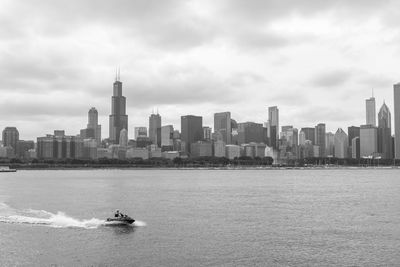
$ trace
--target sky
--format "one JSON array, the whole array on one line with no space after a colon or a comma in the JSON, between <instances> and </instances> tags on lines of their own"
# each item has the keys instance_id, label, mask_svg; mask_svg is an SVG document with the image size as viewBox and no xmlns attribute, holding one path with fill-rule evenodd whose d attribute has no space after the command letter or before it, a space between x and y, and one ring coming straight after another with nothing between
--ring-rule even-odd
<instances>
[{"instance_id":1,"label":"sky","mask_svg":"<svg viewBox=\"0 0 400 267\"><path fill-rule=\"evenodd\" d=\"M148 126L148 118L153 111L162 115L162 125L172 124L180 131L180 116L190 114L203 116L203 125L213 127L213 113L227 111L239 122L252 121L262 123L268 120L268 106L278 106L280 113L280 125L292 125L297 128L314 126L319 123L326 123L327 130L334 132L340 127L347 131L347 126L365 124L365 100L374 92L378 112L384 100L393 114L393 84L400 82L399 68L400 48L400 2L384 0L338 0L334 1L306 0L201 0L196 1L160 0L117 0L111 1L55 0L0 0L0 127L17 126L21 139L31 139L52 133L54 129L64 129L68 135L74 135L87 126L87 112L93 106L98 110L103 139L108 137L108 118L111 108L112 85L115 79L115 70L119 67L124 94L127 98L127 113L129 117L129 137L133 138L134 126Z\"/></svg>"}]
</instances>

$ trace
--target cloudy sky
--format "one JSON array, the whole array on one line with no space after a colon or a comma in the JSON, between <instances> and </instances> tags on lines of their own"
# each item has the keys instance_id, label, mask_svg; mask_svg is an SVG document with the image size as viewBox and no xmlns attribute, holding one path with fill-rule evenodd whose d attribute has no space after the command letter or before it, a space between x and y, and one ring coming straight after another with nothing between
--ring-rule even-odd
<instances>
[{"instance_id":1,"label":"cloudy sky","mask_svg":"<svg viewBox=\"0 0 400 267\"><path fill-rule=\"evenodd\" d=\"M67 134L76 134L87 124L87 111L93 106L98 109L103 130L103 138L108 137L108 117L110 113L112 88L116 67L120 67L124 94L127 98L130 137L133 138L133 126L148 126L148 116L158 108L164 125L172 124L180 130L180 116L190 114L203 116L204 125L213 125L213 113L229 110L237 121L267 122L267 107L275 105L279 106L281 125L293 125L299 128L325 122L329 131L365 123L365 101L374 89L378 110L384 100L393 112L393 84L400 81L399 65L400 59L400 2L380 0L338 0L334 1L308 0L206 0L190 1L142 0L94 1L74 0L62 1L46 0L30 1L0 0L0 127L17 126L21 139L34 139L56 129L65 129Z\"/></svg>"}]
</instances>

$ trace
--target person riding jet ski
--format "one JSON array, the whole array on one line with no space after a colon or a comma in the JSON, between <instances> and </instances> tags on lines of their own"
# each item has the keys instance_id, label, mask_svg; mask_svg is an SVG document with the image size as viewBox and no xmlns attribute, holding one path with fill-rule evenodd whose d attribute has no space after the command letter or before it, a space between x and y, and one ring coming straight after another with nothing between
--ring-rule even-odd
<instances>
[{"instance_id":1,"label":"person riding jet ski","mask_svg":"<svg viewBox=\"0 0 400 267\"><path fill-rule=\"evenodd\" d=\"M106 222L116 222L126 224L131 224L136 221L127 215L122 214L119 210L116 210L114 214L114 218L107 218Z\"/></svg>"},{"instance_id":2,"label":"person riding jet ski","mask_svg":"<svg viewBox=\"0 0 400 267\"><path fill-rule=\"evenodd\" d=\"M126 215L123 214L118 210L117 209L114 215L115 218L123 218L125 216L126 218Z\"/></svg>"}]
</instances>

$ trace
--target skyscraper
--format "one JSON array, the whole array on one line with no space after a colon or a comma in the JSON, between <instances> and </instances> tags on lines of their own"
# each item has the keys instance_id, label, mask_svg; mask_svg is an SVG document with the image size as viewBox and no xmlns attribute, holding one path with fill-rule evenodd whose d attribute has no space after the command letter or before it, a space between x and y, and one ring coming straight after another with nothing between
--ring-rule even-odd
<instances>
[{"instance_id":1,"label":"skyscraper","mask_svg":"<svg viewBox=\"0 0 400 267\"><path fill-rule=\"evenodd\" d=\"M340 158L347 158L348 156L348 136L340 127L335 134L334 139L334 153L335 157Z\"/></svg>"},{"instance_id":2,"label":"skyscraper","mask_svg":"<svg viewBox=\"0 0 400 267\"><path fill-rule=\"evenodd\" d=\"M158 146L161 145L161 117L158 113L156 114L151 114L151 116L149 118L149 136L151 142L152 140L152 143Z\"/></svg>"},{"instance_id":3,"label":"skyscraper","mask_svg":"<svg viewBox=\"0 0 400 267\"><path fill-rule=\"evenodd\" d=\"M212 131L211 127L205 126L203 128L203 139L207 141L210 141L212 138Z\"/></svg>"},{"instance_id":4,"label":"skyscraper","mask_svg":"<svg viewBox=\"0 0 400 267\"><path fill-rule=\"evenodd\" d=\"M349 156L353 154L352 143L353 145L353 139L360 136L360 127L355 126L351 126L349 127L348 128L348 136L349 152L348 154ZM358 142L359 144L359 140L358 138Z\"/></svg>"},{"instance_id":5,"label":"skyscraper","mask_svg":"<svg viewBox=\"0 0 400 267\"><path fill-rule=\"evenodd\" d=\"M135 139L136 141L138 137L147 137L147 127L136 127L134 128L135 134Z\"/></svg>"},{"instance_id":6,"label":"skyscraper","mask_svg":"<svg viewBox=\"0 0 400 267\"><path fill-rule=\"evenodd\" d=\"M396 159L400 159L400 83L398 83L394 85L394 118L395 126L394 124L395 130L395 157Z\"/></svg>"},{"instance_id":7,"label":"skyscraper","mask_svg":"<svg viewBox=\"0 0 400 267\"><path fill-rule=\"evenodd\" d=\"M351 151L352 149L352 154L351 154L353 159L359 159L360 157L360 138L359 136L352 139Z\"/></svg>"},{"instance_id":8,"label":"skyscraper","mask_svg":"<svg viewBox=\"0 0 400 267\"><path fill-rule=\"evenodd\" d=\"M109 117L109 141L115 144L119 144L120 133L122 129L128 130L128 117L126 114L126 98L122 94L122 82L120 82L120 78L118 73L115 81L113 85L113 92L111 110L111 114Z\"/></svg>"},{"instance_id":9,"label":"skyscraper","mask_svg":"<svg viewBox=\"0 0 400 267\"><path fill-rule=\"evenodd\" d=\"M325 149L326 146L325 141L326 127L324 123L319 123L315 128L315 145L319 146L319 155L320 157L324 157L326 156Z\"/></svg>"},{"instance_id":10,"label":"skyscraper","mask_svg":"<svg viewBox=\"0 0 400 267\"><path fill-rule=\"evenodd\" d=\"M279 110L276 105L268 108L268 121L270 129L268 131L270 134L270 144L271 144L273 148L278 149L279 131Z\"/></svg>"},{"instance_id":11,"label":"skyscraper","mask_svg":"<svg viewBox=\"0 0 400 267\"><path fill-rule=\"evenodd\" d=\"M166 125L161 127L161 145L162 151L172 151L173 149L174 142L173 137L174 129L172 125Z\"/></svg>"},{"instance_id":12,"label":"skyscraper","mask_svg":"<svg viewBox=\"0 0 400 267\"><path fill-rule=\"evenodd\" d=\"M231 116L230 112L222 112L220 113L215 113L214 116L214 132L219 132L222 134L223 140L226 144L232 144Z\"/></svg>"},{"instance_id":13,"label":"skyscraper","mask_svg":"<svg viewBox=\"0 0 400 267\"><path fill-rule=\"evenodd\" d=\"M360 156L362 157L366 157L375 156L378 150L377 139L377 127L376 127L369 124L367 125L361 125L360 130Z\"/></svg>"},{"instance_id":14,"label":"skyscraper","mask_svg":"<svg viewBox=\"0 0 400 267\"><path fill-rule=\"evenodd\" d=\"M202 117L200 116L188 115L184 116L181 116L181 139L185 144L185 152L189 153L190 155L191 144L202 140L203 138Z\"/></svg>"},{"instance_id":15,"label":"skyscraper","mask_svg":"<svg viewBox=\"0 0 400 267\"><path fill-rule=\"evenodd\" d=\"M88 120L87 129L93 129L95 138L98 147L101 143L101 125L98 125L98 113L95 107L93 107L89 110L88 115Z\"/></svg>"},{"instance_id":16,"label":"skyscraper","mask_svg":"<svg viewBox=\"0 0 400 267\"><path fill-rule=\"evenodd\" d=\"M300 146L304 146L305 145L305 141L307 140L305 136L305 133L302 131L300 131L299 136L299 144Z\"/></svg>"},{"instance_id":17,"label":"skyscraper","mask_svg":"<svg viewBox=\"0 0 400 267\"><path fill-rule=\"evenodd\" d=\"M126 129L125 128L120 131L119 144L122 147L127 147L128 143L128 133Z\"/></svg>"},{"instance_id":18,"label":"skyscraper","mask_svg":"<svg viewBox=\"0 0 400 267\"><path fill-rule=\"evenodd\" d=\"M3 130L2 135L3 146L11 146L14 150L15 153L17 147L17 143L19 140L19 133L16 127L7 127Z\"/></svg>"},{"instance_id":19,"label":"skyscraper","mask_svg":"<svg viewBox=\"0 0 400 267\"><path fill-rule=\"evenodd\" d=\"M327 132L325 136L326 151L325 151L327 156L334 156L335 154L335 134L331 133L333 132Z\"/></svg>"},{"instance_id":20,"label":"skyscraper","mask_svg":"<svg viewBox=\"0 0 400 267\"><path fill-rule=\"evenodd\" d=\"M366 99L366 125L369 125L376 126L376 108L375 99L372 95L372 97L368 99Z\"/></svg>"},{"instance_id":21,"label":"skyscraper","mask_svg":"<svg viewBox=\"0 0 400 267\"><path fill-rule=\"evenodd\" d=\"M301 130L304 134L305 136L305 140L309 140L313 143L311 144L315 144L315 128L309 127L304 127L306 128L301 128Z\"/></svg>"},{"instance_id":22,"label":"skyscraper","mask_svg":"<svg viewBox=\"0 0 400 267\"><path fill-rule=\"evenodd\" d=\"M392 147L391 126L391 114L386 104L384 103L380 109L379 113L378 114L378 152L381 153L382 158L386 159L390 159L393 158L392 151Z\"/></svg>"},{"instance_id":23,"label":"skyscraper","mask_svg":"<svg viewBox=\"0 0 400 267\"><path fill-rule=\"evenodd\" d=\"M259 123L249 122L245 122L243 123L238 123L238 144L246 144L252 142L260 143L264 141L264 134L263 125Z\"/></svg>"}]
</instances>

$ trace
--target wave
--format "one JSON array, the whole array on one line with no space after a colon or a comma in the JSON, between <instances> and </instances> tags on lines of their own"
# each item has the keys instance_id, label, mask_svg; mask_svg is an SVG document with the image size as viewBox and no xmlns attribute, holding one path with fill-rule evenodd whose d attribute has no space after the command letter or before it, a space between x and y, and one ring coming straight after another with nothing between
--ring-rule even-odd
<instances>
[{"instance_id":1,"label":"wave","mask_svg":"<svg viewBox=\"0 0 400 267\"><path fill-rule=\"evenodd\" d=\"M44 210L37 210L31 209L21 210L17 210L10 207L4 203L0 203L0 222L6 223L23 224L40 225L47 226L55 228L74 228L95 229L101 226L107 225L105 220L95 218L80 220L67 215L63 212L52 213ZM133 226L146 226L146 223L141 221L135 221Z\"/></svg>"}]
</instances>

